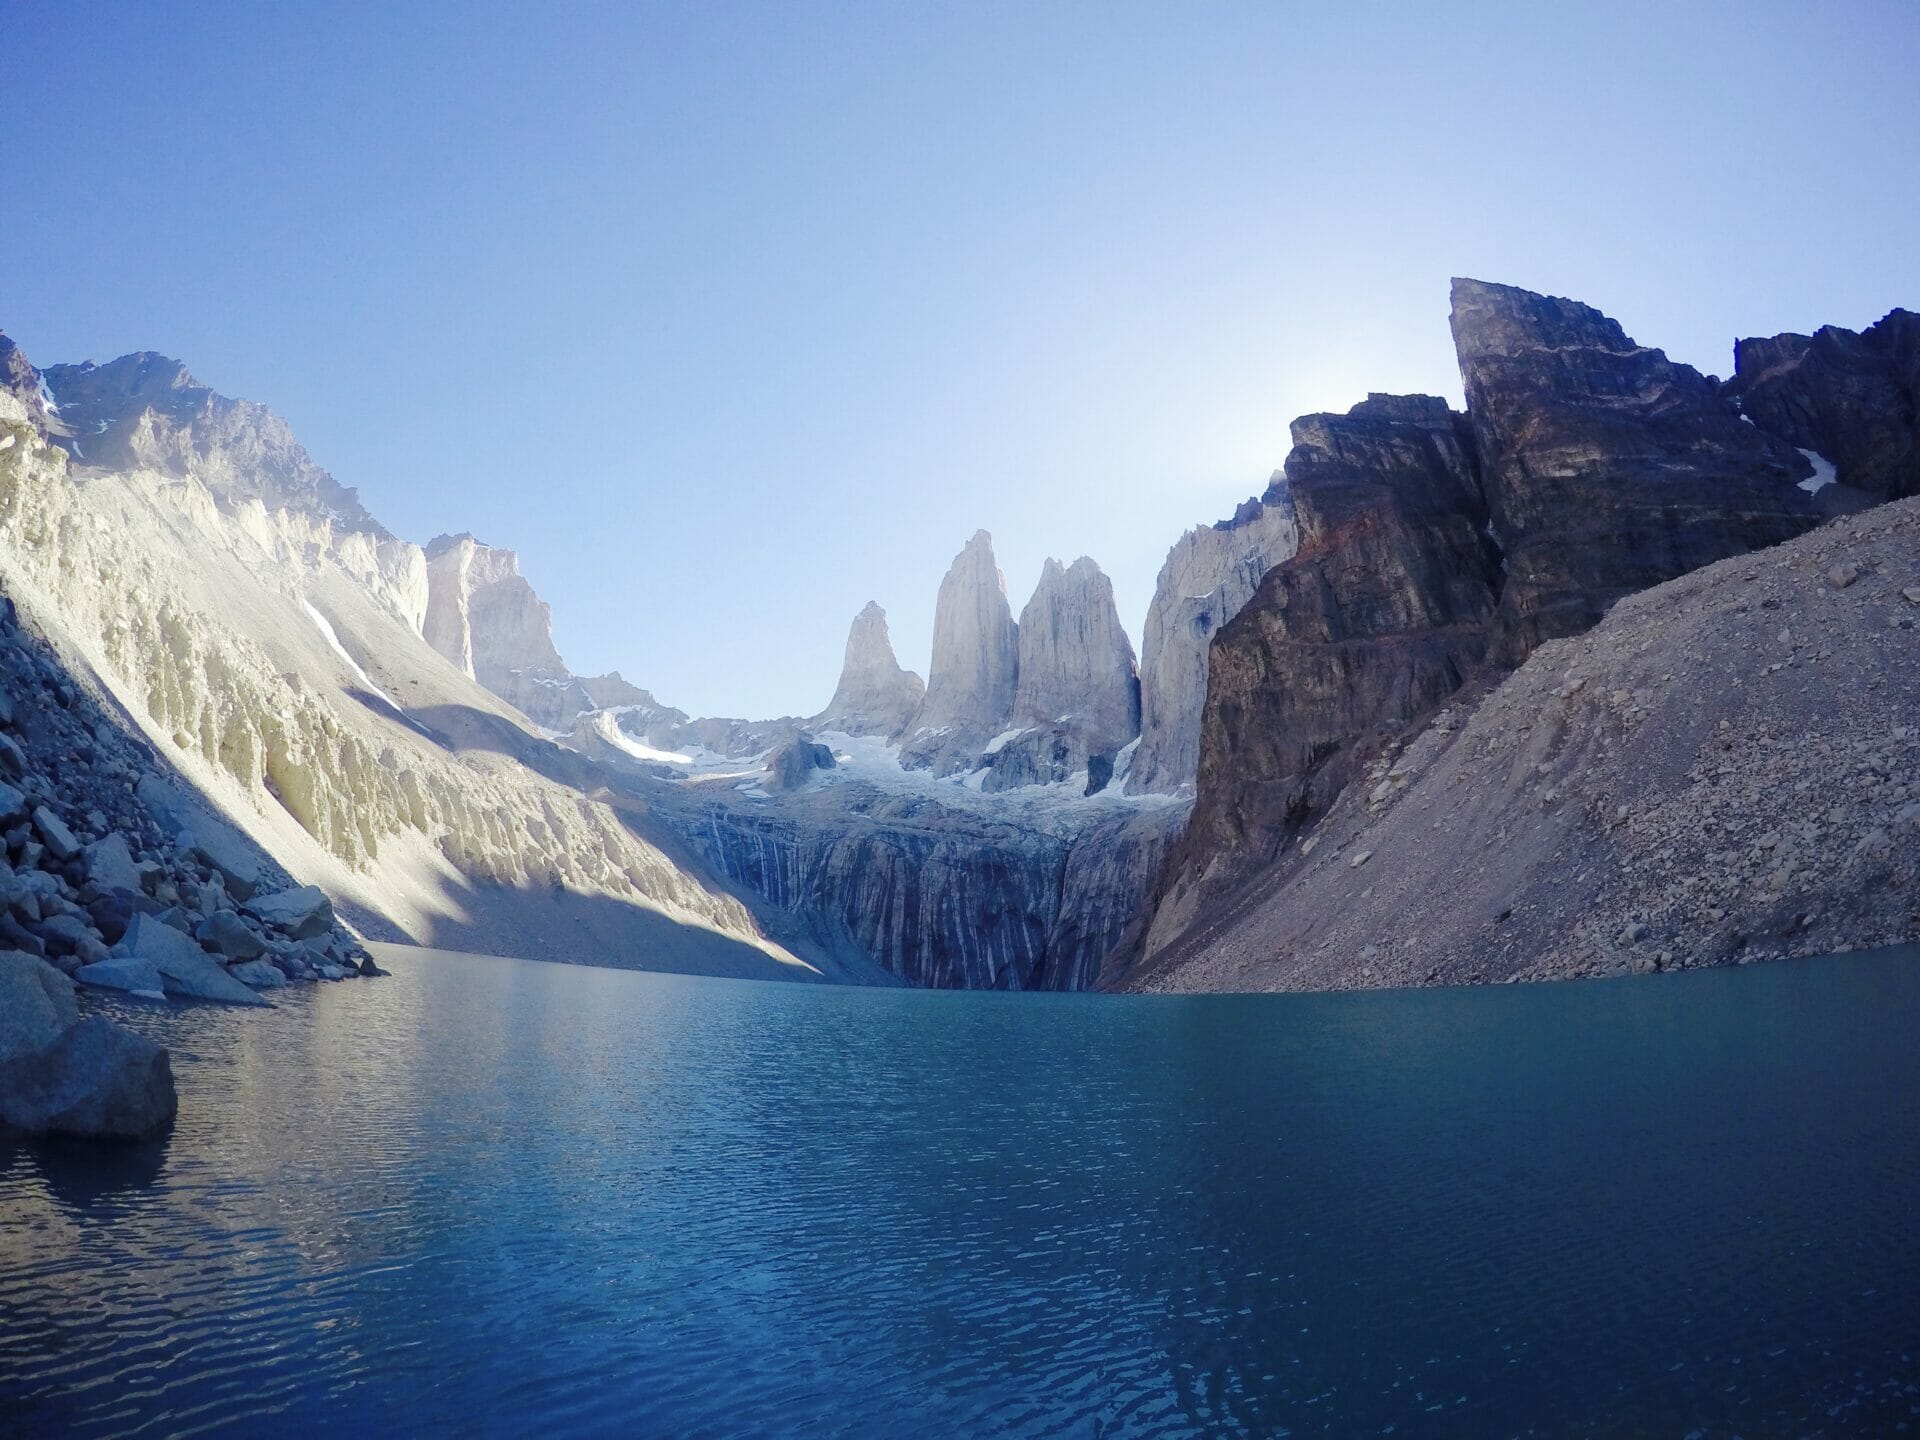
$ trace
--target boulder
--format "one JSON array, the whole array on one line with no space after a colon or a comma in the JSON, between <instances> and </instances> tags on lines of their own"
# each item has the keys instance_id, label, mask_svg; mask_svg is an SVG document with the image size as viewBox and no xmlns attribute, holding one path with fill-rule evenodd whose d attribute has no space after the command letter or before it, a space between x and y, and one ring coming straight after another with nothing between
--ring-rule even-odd
<instances>
[{"instance_id":1,"label":"boulder","mask_svg":"<svg viewBox=\"0 0 1920 1440\"><path fill-rule=\"evenodd\" d=\"M139 893L142 889L142 871L134 859L125 836L115 831L87 846L85 850L88 877L100 890Z\"/></svg>"},{"instance_id":2,"label":"boulder","mask_svg":"<svg viewBox=\"0 0 1920 1440\"><path fill-rule=\"evenodd\" d=\"M195 927L194 935L204 947L230 960L249 961L261 955L266 948L263 939L232 910L219 910Z\"/></svg>"},{"instance_id":3,"label":"boulder","mask_svg":"<svg viewBox=\"0 0 1920 1440\"><path fill-rule=\"evenodd\" d=\"M44 961L23 951L0 952L0 1062L45 1049L79 1019L72 981Z\"/></svg>"},{"instance_id":4,"label":"boulder","mask_svg":"<svg viewBox=\"0 0 1920 1440\"><path fill-rule=\"evenodd\" d=\"M166 993L172 996L243 1005L262 1005L266 1003L240 982L233 980L222 966L211 958L190 937L146 915L136 915L121 944L128 954L150 962L161 976Z\"/></svg>"},{"instance_id":5,"label":"boulder","mask_svg":"<svg viewBox=\"0 0 1920 1440\"><path fill-rule=\"evenodd\" d=\"M108 945L114 945L122 940L135 912L135 897L128 892L115 890L96 898L88 904L87 911L95 927Z\"/></svg>"},{"instance_id":6,"label":"boulder","mask_svg":"<svg viewBox=\"0 0 1920 1440\"><path fill-rule=\"evenodd\" d=\"M163 979L151 962L135 957L110 957L104 960L82 966L74 972L74 979L83 984L122 991L157 999L165 998Z\"/></svg>"},{"instance_id":7,"label":"boulder","mask_svg":"<svg viewBox=\"0 0 1920 1440\"><path fill-rule=\"evenodd\" d=\"M764 788L780 793L803 787L815 771L833 769L836 763L831 749L802 734L775 749L769 757L765 769Z\"/></svg>"},{"instance_id":8,"label":"boulder","mask_svg":"<svg viewBox=\"0 0 1920 1440\"><path fill-rule=\"evenodd\" d=\"M38 932L50 955L67 956L75 954L92 932L88 923L75 915L61 914L48 917L39 923Z\"/></svg>"},{"instance_id":9,"label":"boulder","mask_svg":"<svg viewBox=\"0 0 1920 1440\"><path fill-rule=\"evenodd\" d=\"M20 1134L127 1140L144 1138L162 1131L176 1115L177 1100L168 1053L158 1045L95 1014L67 1027L48 1047L0 1063L0 1129Z\"/></svg>"},{"instance_id":10,"label":"boulder","mask_svg":"<svg viewBox=\"0 0 1920 1440\"><path fill-rule=\"evenodd\" d=\"M200 830L182 831L177 840L178 847L219 874L228 893L238 900L245 901L254 895L262 881L262 868L258 857L246 842L220 828L205 825Z\"/></svg>"},{"instance_id":11,"label":"boulder","mask_svg":"<svg viewBox=\"0 0 1920 1440\"><path fill-rule=\"evenodd\" d=\"M254 989L272 989L284 987L288 982L283 972L265 959L253 959L229 966L227 974Z\"/></svg>"},{"instance_id":12,"label":"boulder","mask_svg":"<svg viewBox=\"0 0 1920 1440\"><path fill-rule=\"evenodd\" d=\"M295 939L306 939L325 934L334 922L330 899L316 886L300 886L264 895L256 895L245 902L244 909L258 919L277 926Z\"/></svg>"},{"instance_id":13,"label":"boulder","mask_svg":"<svg viewBox=\"0 0 1920 1440\"><path fill-rule=\"evenodd\" d=\"M49 808L43 805L34 810L32 818L34 826L49 854L62 863L80 856L82 847L70 830Z\"/></svg>"},{"instance_id":14,"label":"boulder","mask_svg":"<svg viewBox=\"0 0 1920 1440\"><path fill-rule=\"evenodd\" d=\"M24 751L10 736L0 735L0 773L5 773L17 779L25 775L29 767Z\"/></svg>"},{"instance_id":15,"label":"boulder","mask_svg":"<svg viewBox=\"0 0 1920 1440\"><path fill-rule=\"evenodd\" d=\"M0 782L0 827L11 827L28 818L31 809L24 794L12 785Z\"/></svg>"}]
</instances>

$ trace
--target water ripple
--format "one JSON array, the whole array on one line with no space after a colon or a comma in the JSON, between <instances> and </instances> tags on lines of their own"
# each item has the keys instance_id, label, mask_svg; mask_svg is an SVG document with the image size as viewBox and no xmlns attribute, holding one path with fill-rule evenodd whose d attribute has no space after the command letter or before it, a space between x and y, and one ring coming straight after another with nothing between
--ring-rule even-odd
<instances>
[{"instance_id":1,"label":"water ripple","mask_svg":"<svg viewBox=\"0 0 1920 1440\"><path fill-rule=\"evenodd\" d=\"M1910 1243L1920 1209L1920 956L1910 953L1649 980L1370 996L1153 999L835 991L432 955L408 956L390 981L302 990L267 1014L102 1005L174 1046L183 1118L168 1143L108 1157L57 1147L0 1147L0 1432L57 1436L336 1433L784 1435L1877 1435L1919 1425L1920 1250Z\"/></svg>"}]
</instances>

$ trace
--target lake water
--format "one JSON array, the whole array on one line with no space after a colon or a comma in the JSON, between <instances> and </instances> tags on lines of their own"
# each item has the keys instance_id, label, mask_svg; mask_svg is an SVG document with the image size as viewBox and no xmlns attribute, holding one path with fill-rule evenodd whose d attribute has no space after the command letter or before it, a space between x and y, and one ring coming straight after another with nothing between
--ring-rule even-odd
<instances>
[{"instance_id":1,"label":"lake water","mask_svg":"<svg viewBox=\"0 0 1920 1440\"><path fill-rule=\"evenodd\" d=\"M110 1159L46 1147L0 1148L0 1433L49 1436L237 1433L748 1436L1577 1435L1920 1435L1920 951L1673 977L1344 996L1143 998L947 994L769 985L420 953L397 955L392 979L292 991L272 1013L113 1006L173 1046L183 1114L169 1142Z\"/></svg>"}]
</instances>

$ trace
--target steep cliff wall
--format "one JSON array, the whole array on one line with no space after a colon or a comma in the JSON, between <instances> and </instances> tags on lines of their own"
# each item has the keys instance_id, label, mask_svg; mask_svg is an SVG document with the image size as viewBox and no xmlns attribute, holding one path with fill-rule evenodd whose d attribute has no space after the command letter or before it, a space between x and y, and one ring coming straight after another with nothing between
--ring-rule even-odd
<instances>
[{"instance_id":1,"label":"steep cliff wall","mask_svg":"<svg viewBox=\"0 0 1920 1440\"><path fill-rule=\"evenodd\" d=\"M1207 691L1209 657L1213 637L1249 600L1268 570L1295 553L1297 536L1291 501L1282 476L1277 474L1264 497L1246 501L1229 520L1190 530L1175 543L1162 567L1144 627L1141 660L1141 737L1127 780L1128 793L1170 793L1191 789L1198 767L1201 718Z\"/></svg>"}]
</instances>

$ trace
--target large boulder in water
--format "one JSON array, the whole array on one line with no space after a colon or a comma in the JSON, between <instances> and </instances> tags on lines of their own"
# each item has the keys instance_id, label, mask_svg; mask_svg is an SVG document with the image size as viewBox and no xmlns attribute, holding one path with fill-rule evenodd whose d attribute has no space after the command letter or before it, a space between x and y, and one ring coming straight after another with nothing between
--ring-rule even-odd
<instances>
[{"instance_id":1,"label":"large boulder in water","mask_svg":"<svg viewBox=\"0 0 1920 1440\"><path fill-rule=\"evenodd\" d=\"M79 1019L72 981L41 960L24 954L0 954L0 1133L136 1140L159 1131L175 1116L177 1102L167 1053L163 1048L97 1015Z\"/></svg>"},{"instance_id":2,"label":"large boulder in water","mask_svg":"<svg viewBox=\"0 0 1920 1440\"><path fill-rule=\"evenodd\" d=\"M24 952L0 952L0 1063L48 1047L79 1019L73 981L42 959Z\"/></svg>"}]
</instances>

